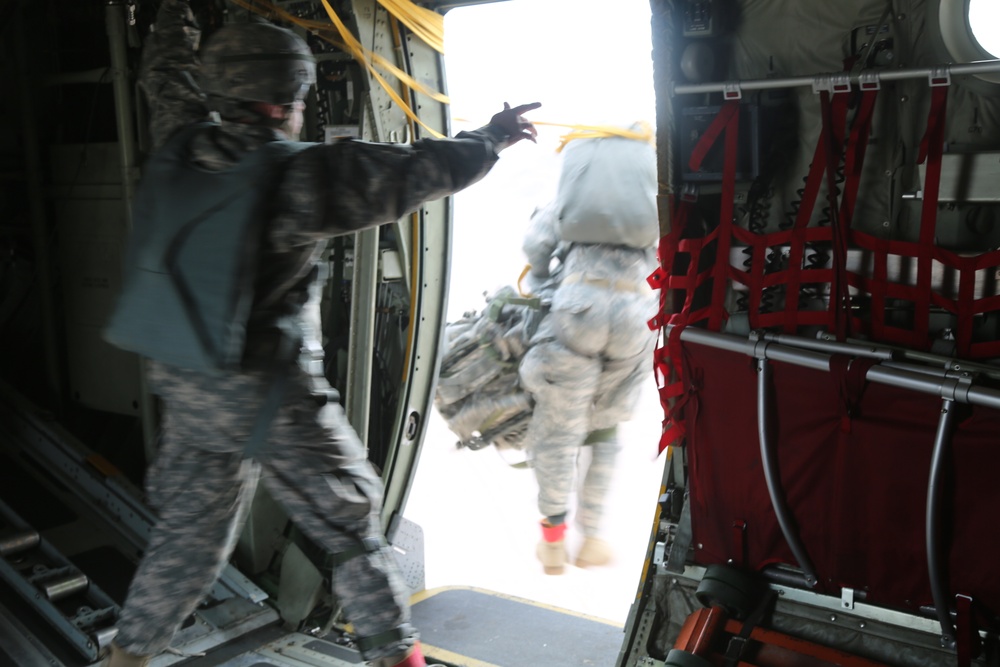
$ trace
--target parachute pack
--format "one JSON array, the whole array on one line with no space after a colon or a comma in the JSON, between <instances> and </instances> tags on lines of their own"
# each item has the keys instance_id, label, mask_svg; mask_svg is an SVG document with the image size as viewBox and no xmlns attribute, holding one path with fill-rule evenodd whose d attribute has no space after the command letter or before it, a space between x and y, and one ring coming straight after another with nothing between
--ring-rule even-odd
<instances>
[{"instance_id":1,"label":"parachute pack","mask_svg":"<svg viewBox=\"0 0 1000 667\"><path fill-rule=\"evenodd\" d=\"M571 142L564 152L555 203L558 235L563 241L579 243L602 243L642 248L653 247L659 236L656 197L656 161L654 148L646 141L611 136Z\"/></svg>"},{"instance_id":2,"label":"parachute pack","mask_svg":"<svg viewBox=\"0 0 1000 667\"><path fill-rule=\"evenodd\" d=\"M287 142L269 142L230 170L206 173L188 162L185 155L190 138L211 124L200 124L180 133L149 161L134 204L135 224L126 249L122 291L104 335L112 344L154 360L189 369L208 372L239 367L245 343L246 327L253 299L253 284L263 220L261 201L277 161L310 144Z\"/></svg>"},{"instance_id":3,"label":"parachute pack","mask_svg":"<svg viewBox=\"0 0 1000 667\"><path fill-rule=\"evenodd\" d=\"M483 311L469 313L446 327L446 351L443 357L434 404L459 439L457 446L477 450L493 444L502 449L521 449L526 431L532 415L533 400L519 385L518 367L546 310L540 298L521 298L512 287L506 286L487 298L487 303Z\"/></svg>"}]
</instances>

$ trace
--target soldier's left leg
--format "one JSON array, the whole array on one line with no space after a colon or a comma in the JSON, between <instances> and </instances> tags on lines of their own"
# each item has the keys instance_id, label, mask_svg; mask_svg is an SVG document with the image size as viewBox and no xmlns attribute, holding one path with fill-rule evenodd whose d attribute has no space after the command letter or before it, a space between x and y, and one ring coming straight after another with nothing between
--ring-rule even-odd
<instances>
[{"instance_id":1,"label":"soldier's left leg","mask_svg":"<svg viewBox=\"0 0 1000 667\"><path fill-rule=\"evenodd\" d=\"M536 546L536 554L547 574L561 574L567 559L564 536L566 527L564 522L576 477L576 464L579 452L589 428L594 394L601 371L599 361L576 354L557 341L537 345L530 350L522 361L519 372L522 384L535 401L532 418L525 437L525 446L529 452L539 489L538 506L543 517L541 542Z\"/></svg>"},{"instance_id":2,"label":"soldier's left leg","mask_svg":"<svg viewBox=\"0 0 1000 667\"><path fill-rule=\"evenodd\" d=\"M612 558L611 546L599 537L607 497L614 471L615 464L620 448L617 438L617 426L592 432L585 441L590 452L589 463L579 491L579 503L577 519L585 537L584 542L578 555L575 564L582 567L607 564Z\"/></svg>"},{"instance_id":3,"label":"soldier's left leg","mask_svg":"<svg viewBox=\"0 0 1000 667\"><path fill-rule=\"evenodd\" d=\"M334 556L333 590L357 634L363 658L372 661L388 660L384 664L397 664L396 658L418 649L415 629L410 626L409 591L401 577L393 555L385 541L379 518L382 500L382 484L367 459L366 452L338 404L333 402L320 406L310 392L308 376L300 375L293 379L282 409L272 426L270 446L262 453L263 482L300 530L318 545ZM422 659L411 664L423 665Z\"/></svg>"}]
</instances>

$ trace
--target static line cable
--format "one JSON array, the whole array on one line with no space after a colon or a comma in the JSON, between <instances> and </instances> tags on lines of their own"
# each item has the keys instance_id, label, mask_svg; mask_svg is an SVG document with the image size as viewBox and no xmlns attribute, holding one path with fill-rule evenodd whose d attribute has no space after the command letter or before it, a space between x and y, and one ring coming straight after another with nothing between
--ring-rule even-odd
<instances>
[{"instance_id":1,"label":"static line cable","mask_svg":"<svg viewBox=\"0 0 1000 667\"><path fill-rule=\"evenodd\" d=\"M443 15L415 4L410 0L378 0L379 4L429 46L444 55L444 19Z\"/></svg>"}]
</instances>

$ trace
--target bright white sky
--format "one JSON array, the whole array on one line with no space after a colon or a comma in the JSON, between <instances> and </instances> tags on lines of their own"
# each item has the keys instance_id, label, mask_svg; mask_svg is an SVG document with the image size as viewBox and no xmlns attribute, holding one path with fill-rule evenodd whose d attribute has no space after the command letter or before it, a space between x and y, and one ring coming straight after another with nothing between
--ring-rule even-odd
<instances>
[{"instance_id":1,"label":"bright white sky","mask_svg":"<svg viewBox=\"0 0 1000 667\"><path fill-rule=\"evenodd\" d=\"M628 125L638 120L654 121L649 0L616 0L612 12L606 0L512 0L451 10L445 16L446 66L454 116L480 125L507 102L513 104L540 101L544 107L531 115L533 119L565 124L609 124Z\"/></svg>"},{"instance_id":2,"label":"bright white sky","mask_svg":"<svg viewBox=\"0 0 1000 667\"><path fill-rule=\"evenodd\" d=\"M452 106L453 133L481 126L508 101L512 105L538 101L543 107L526 115L531 120L555 123L628 126L637 121L655 122L652 72L649 0L615 0L613 12L606 0L510 0L456 9L445 14L445 64ZM538 146L524 141L505 151L495 169L481 182L455 196L455 229L448 320L453 322L465 311L482 308L482 293L516 281L525 263L520 247L522 237L534 208L545 204L554 193L558 178L559 160L555 150L566 129L540 126Z\"/></svg>"},{"instance_id":3,"label":"bright white sky","mask_svg":"<svg viewBox=\"0 0 1000 667\"><path fill-rule=\"evenodd\" d=\"M969 21L976 39L987 51L996 57L1000 57L1000 9L1000 4L995 0L971 0L969 8Z\"/></svg>"}]
</instances>

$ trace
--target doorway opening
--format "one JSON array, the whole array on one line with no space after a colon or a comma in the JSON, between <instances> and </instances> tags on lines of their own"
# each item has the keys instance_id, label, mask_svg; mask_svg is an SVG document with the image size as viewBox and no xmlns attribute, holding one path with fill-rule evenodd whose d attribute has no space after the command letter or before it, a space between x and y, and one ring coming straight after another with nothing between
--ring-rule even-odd
<instances>
[{"instance_id":1,"label":"doorway opening","mask_svg":"<svg viewBox=\"0 0 1000 667\"><path fill-rule=\"evenodd\" d=\"M532 212L552 200L558 180L560 157L556 150L567 125L607 125L626 128L639 121L655 123L649 0L621 0L611 3L588 0L510 0L450 10L445 17L445 61L451 105L453 133L481 126L507 102L513 105L539 101L543 106L527 116L538 124L538 144L523 142L504 152L494 170L482 181L455 196L448 322L485 305L484 296L505 285L515 286L526 261L520 247ZM624 625L637 590L660 489L664 458L655 456L662 417L651 370L633 419L619 426L621 448L604 518L604 537L614 546L614 560L607 566L583 569L568 565L563 575L545 575L534 549L540 538L537 487L532 470L513 467L494 446L478 451L455 448L456 438L437 411L430 415L419 466L407 501L405 517L423 527L426 589L467 585L523 598ZM582 538L569 515L566 541L572 557Z\"/></svg>"}]
</instances>

